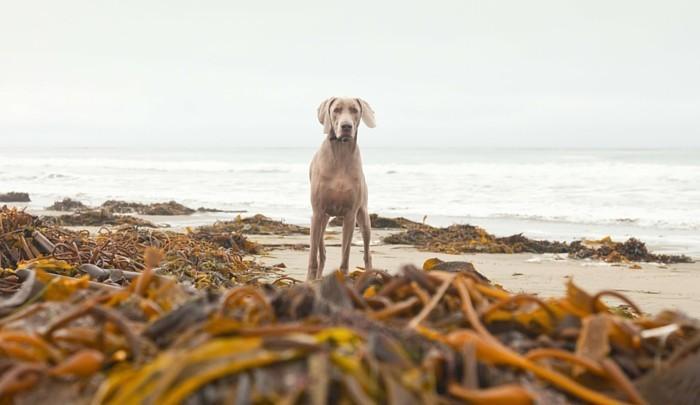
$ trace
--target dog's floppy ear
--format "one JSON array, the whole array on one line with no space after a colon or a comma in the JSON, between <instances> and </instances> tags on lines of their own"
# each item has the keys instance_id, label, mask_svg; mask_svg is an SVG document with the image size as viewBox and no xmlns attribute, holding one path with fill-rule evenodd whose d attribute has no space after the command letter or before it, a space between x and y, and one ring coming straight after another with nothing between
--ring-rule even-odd
<instances>
[{"instance_id":1,"label":"dog's floppy ear","mask_svg":"<svg viewBox=\"0 0 700 405\"><path fill-rule=\"evenodd\" d=\"M331 126L330 111L329 112L330 104L336 99L334 96L323 101L319 106L317 112L318 119L320 123L324 126L324 134L329 134L331 130Z\"/></svg>"},{"instance_id":2,"label":"dog's floppy ear","mask_svg":"<svg viewBox=\"0 0 700 405\"><path fill-rule=\"evenodd\" d=\"M362 115L362 120L368 128L374 128L376 125L374 114L374 112L368 103L364 99L356 98L361 107Z\"/></svg>"}]
</instances>

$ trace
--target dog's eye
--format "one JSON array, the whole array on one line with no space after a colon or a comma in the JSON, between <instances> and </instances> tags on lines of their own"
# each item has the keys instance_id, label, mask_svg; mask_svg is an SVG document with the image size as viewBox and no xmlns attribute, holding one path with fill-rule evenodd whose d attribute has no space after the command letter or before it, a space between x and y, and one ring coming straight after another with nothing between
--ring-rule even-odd
<instances>
[{"instance_id":1,"label":"dog's eye","mask_svg":"<svg viewBox=\"0 0 700 405\"><path fill-rule=\"evenodd\" d=\"M340 108L336 108L332 111L335 113L339 113L342 112L342 109Z\"/></svg>"},{"instance_id":2,"label":"dog's eye","mask_svg":"<svg viewBox=\"0 0 700 405\"><path fill-rule=\"evenodd\" d=\"M358 113L358 110L355 108L350 108L350 112L354 114Z\"/></svg>"}]
</instances>

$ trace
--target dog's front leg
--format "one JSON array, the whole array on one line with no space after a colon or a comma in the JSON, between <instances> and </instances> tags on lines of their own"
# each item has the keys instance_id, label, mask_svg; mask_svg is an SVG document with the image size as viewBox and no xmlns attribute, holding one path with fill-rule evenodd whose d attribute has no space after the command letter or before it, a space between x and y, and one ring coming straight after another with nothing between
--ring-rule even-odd
<instances>
[{"instance_id":1,"label":"dog's front leg","mask_svg":"<svg viewBox=\"0 0 700 405\"><path fill-rule=\"evenodd\" d=\"M318 256L321 238L323 238L322 216L314 211L311 221L310 234L310 247L308 263L307 277L307 281L312 281L318 278Z\"/></svg>"},{"instance_id":2,"label":"dog's front leg","mask_svg":"<svg viewBox=\"0 0 700 405\"><path fill-rule=\"evenodd\" d=\"M355 226L356 214L348 214L344 216L342 232L342 255L340 269L344 274L348 274L350 249L354 230Z\"/></svg>"},{"instance_id":3,"label":"dog's front leg","mask_svg":"<svg viewBox=\"0 0 700 405\"><path fill-rule=\"evenodd\" d=\"M318 266L316 273L316 277L317 279L322 277L325 264L326 260L326 250L324 238L326 228L330 218L328 215L323 215L320 221L320 228L321 226L320 234L318 240L318 255L319 259Z\"/></svg>"},{"instance_id":4,"label":"dog's front leg","mask_svg":"<svg viewBox=\"0 0 700 405\"><path fill-rule=\"evenodd\" d=\"M372 270L372 262L370 249L371 235L371 223L369 215L366 208L361 208L358 212L357 217L357 221L359 225L362 234L364 250L364 261L365 271Z\"/></svg>"}]
</instances>

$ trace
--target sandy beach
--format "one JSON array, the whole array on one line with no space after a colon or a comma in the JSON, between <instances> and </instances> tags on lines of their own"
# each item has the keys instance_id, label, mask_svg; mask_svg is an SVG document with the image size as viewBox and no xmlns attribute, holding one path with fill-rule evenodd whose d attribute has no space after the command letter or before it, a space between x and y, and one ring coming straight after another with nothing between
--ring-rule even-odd
<instances>
[{"instance_id":1,"label":"sandy beach","mask_svg":"<svg viewBox=\"0 0 700 405\"><path fill-rule=\"evenodd\" d=\"M392 245L383 243L381 239L401 229L373 229L371 249L375 268L395 272L406 263L420 267L427 258L437 257L444 261L468 261L491 280L512 292L525 292L547 297L561 296L564 292L565 282L571 278L580 286L590 292L609 289L624 293L638 304L644 312L654 314L665 309L676 309L695 317L700 317L700 295L696 294L700 282L700 262L688 263L665 264L657 263L636 263L640 268L633 268L629 265L608 263L598 260L583 260L570 258L565 254L497 254L483 253L458 255L423 251L409 245ZM248 234L248 239L265 246L266 253L250 257L270 266L284 263L286 274L301 281L306 277L309 239L307 235L260 235ZM185 232L187 228L222 220L229 220L239 214L225 213L197 213L192 215L168 216L134 215L174 231ZM326 233L327 259L325 275L340 263L340 240L341 228L329 226ZM362 246L360 232L354 232L350 261L351 269L362 265ZM66 213L55 211L29 209L32 214L54 216ZM100 227L70 227L96 232ZM609 305L618 305L614 300L608 300Z\"/></svg>"},{"instance_id":2,"label":"sandy beach","mask_svg":"<svg viewBox=\"0 0 700 405\"><path fill-rule=\"evenodd\" d=\"M565 255L543 254L469 254L457 255L420 251L411 246L397 245L387 245L380 242L381 238L398 230L374 230L372 250L374 267L394 272L406 263L420 266L428 258L437 257L445 261L467 261L473 263L478 270L496 283L513 292L524 292L537 294L544 297L561 296L564 292L564 284L570 277L581 287L591 292L608 289L622 292L635 301L645 312L654 313L664 309L677 309L695 317L700 316L700 296L696 293L700 282L700 263L676 264L639 263L640 269L633 269L626 265L609 264L599 261L571 259ZM269 247L269 253L258 258L267 264L285 263L288 275L301 280L305 279L308 251L308 237L303 235L282 236L250 235L250 239ZM340 262L340 228L331 228L327 231L326 242L328 259L325 273L330 271ZM354 236L350 262L351 267L362 265L362 252L361 241L357 232ZM609 304L618 304L610 299Z\"/></svg>"}]
</instances>

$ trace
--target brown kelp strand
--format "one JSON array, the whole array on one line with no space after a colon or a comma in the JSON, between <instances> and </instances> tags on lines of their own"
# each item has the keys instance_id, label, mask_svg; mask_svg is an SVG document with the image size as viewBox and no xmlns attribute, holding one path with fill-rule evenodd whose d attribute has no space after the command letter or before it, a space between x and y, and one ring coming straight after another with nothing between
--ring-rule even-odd
<instances>
[{"instance_id":1,"label":"brown kelp strand","mask_svg":"<svg viewBox=\"0 0 700 405\"><path fill-rule=\"evenodd\" d=\"M596 241L576 241L571 243L531 239L519 234L506 237L497 237L476 226L468 225L454 225L444 228L438 228L423 224L413 226L402 232L390 235L384 238L384 242L390 244L409 244L423 250L453 254L470 253L566 253L575 258L589 258L603 260L610 262L628 262L632 261L670 263L688 263L693 261L690 257L683 255L659 255L649 252L644 243L634 238L629 239L623 243L611 241L609 237Z\"/></svg>"},{"instance_id":2,"label":"brown kelp strand","mask_svg":"<svg viewBox=\"0 0 700 405\"><path fill-rule=\"evenodd\" d=\"M42 403L58 398L71 402L117 404L129 403L186 404L233 403L478 403L530 404L535 403L653 404L693 402L700 387L697 375L700 323L677 312L666 311L654 316L619 317L600 299L606 292L591 295L569 281L564 297L546 299L526 294L514 294L483 280L463 265L447 266L453 271L427 270L405 265L395 276L379 271L331 274L315 283L295 283L283 278L260 284L256 280L216 294L184 289L169 277L153 276L166 255L160 249L145 250L143 272L126 286L113 289L87 283L87 277L61 277L50 273L59 267L72 274L69 264L48 258L31 261L3 274L0 279L19 286L16 292L2 293L14 306L4 305L0 325L0 397L17 404ZM637 305L619 294L611 298Z\"/></svg>"}]
</instances>

